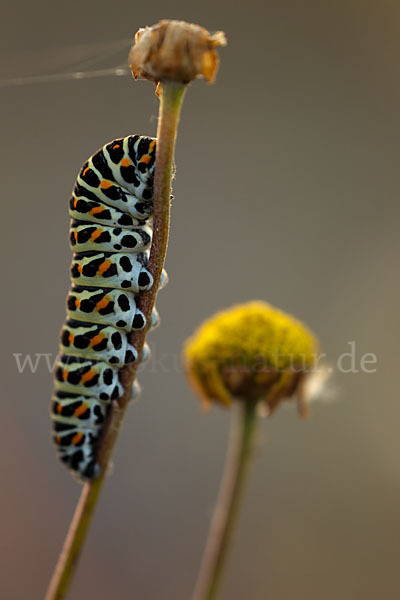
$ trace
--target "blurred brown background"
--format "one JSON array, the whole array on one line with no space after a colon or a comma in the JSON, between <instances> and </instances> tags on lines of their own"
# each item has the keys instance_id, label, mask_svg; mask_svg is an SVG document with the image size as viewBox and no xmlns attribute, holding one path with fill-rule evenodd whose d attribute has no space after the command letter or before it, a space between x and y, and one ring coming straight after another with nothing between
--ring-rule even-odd
<instances>
[{"instance_id":1,"label":"blurred brown background","mask_svg":"<svg viewBox=\"0 0 400 600\"><path fill-rule=\"evenodd\" d=\"M95 599L186 600L190 597L221 472L230 416L220 409L204 417L183 377L179 363L181 344L199 322L220 308L253 298L265 299L303 319L317 333L332 365L355 340L357 364L365 352L377 354L377 373L334 373L335 401L314 404L312 419L304 424L290 407L263 424L264 444L253 470L221 600L374 600L399 598L400 407L397 392L398 298L399 99L400 8L397 1L305 1L189 3L182 0L136 4L105 0L59 3L26 1L4 5L0 39L2 78L57 72L113 41L131 37L138 28L165 18L183 19L226 31L230 45L221 51L221 68L215 87L196 81L187 94L178 137L171 238L167 262L170 283L158 300L163 325L150 337L155 358L140 376L143 396L129 411L115 459L115 469L106 486L70 596L71 600ZM57 462L49 433L48 406L53 382L43 358L36 371L19 374L13 353L56 353L67 288L69 263L67 203L80 164L104 142L131 133L156 134L157 101L152 84L115 77L1 88L2 160L2 398L0 448L0 596L2 600L41 600L81 488Z\"/></svg>"}]
</instances>

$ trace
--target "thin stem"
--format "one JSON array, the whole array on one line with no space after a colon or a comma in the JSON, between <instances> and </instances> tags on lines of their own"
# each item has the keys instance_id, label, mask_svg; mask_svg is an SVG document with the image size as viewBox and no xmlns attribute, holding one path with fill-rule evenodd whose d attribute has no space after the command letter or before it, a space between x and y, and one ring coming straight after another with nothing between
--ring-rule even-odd
<instances>
[{"instance_id":1,"label":"thin stem","mask_svg":"<svg viewBox=\"0 0 400 600\"><path fill-rule=\"evenodd\" d=\"M157 133L156 164L154 182L154 199L153 238L148 267L154 279L154 284L148 292L140 294L138 306L146 316L147 326L144 330L132 333L130 340L140 354L143 348L158 290L168 244L172 166L178 122L186 85L173 81L161 83L160 110ZM132 385L136 377L138 364L134 363L123 368L120 374L120 380L124 389L124 395L114 403L101 438L99 451L100 477L94 481L84 485L57 564L46 595L45 600L61 600L65 597L79 558L107 472L130 398Z\"/></svg>"},{"instance_id":2,"label":"thin stem","mask_svg":"<svg viewBox=\"0 0 400 600\"><path fill-rule=\"evenodd\" d=\"M253 451L257 420L257 402L253 400L237 401L232 419L231 436L220 489L197 582L192 600L216 600L231 543L238 515Z\"/></svg>"}]
</instances>

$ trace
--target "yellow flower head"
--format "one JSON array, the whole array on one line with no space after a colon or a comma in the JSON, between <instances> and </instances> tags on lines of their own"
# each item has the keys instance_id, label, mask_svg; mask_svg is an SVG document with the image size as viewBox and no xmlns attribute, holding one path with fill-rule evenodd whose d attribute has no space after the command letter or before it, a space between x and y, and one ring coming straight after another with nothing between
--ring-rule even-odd
<instances>
[{"instance_id":1,"label":"yellow flower head","mask_svg":"<svg viewBox=\"0 0 400 600\"><path fill-rule=\"evenodd\" d=\"M318 341L307 327L297 319L261 301L255 301L233 307L217 314L202 324L185 344L184 357L187 374L196 392L207 405L213 400L227 406L231 404L233 397L247 399L263 399L270 414L274 410L282 399L298 395L300 413L305 417L306 407L301 397L302 384L306 376L312 369L318 349Z\"/></svg>"}]
</instances>

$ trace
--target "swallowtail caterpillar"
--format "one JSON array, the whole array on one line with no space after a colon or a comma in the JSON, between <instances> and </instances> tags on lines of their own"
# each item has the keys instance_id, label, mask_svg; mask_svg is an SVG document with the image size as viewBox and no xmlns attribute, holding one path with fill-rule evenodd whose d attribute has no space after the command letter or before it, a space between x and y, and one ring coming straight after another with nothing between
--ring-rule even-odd
<instances>
[{"instance_id":1,"label":"swallowtail caterpillar","mask_svg":"<svg viewBox=\"0 0 400 600\"><path fill-rule=\"evenodd\" d=\"M72 286L67 298L67 319L61 330L61 354L55 370L55 387L51 408L53 435L61 461L81 480L91 480L98 476L100 470L97 460L98 444L111 403L123 394L123 390L119 380L119 372L126 364L143 359L150 353L146 344L140 357L129 341L129 332L146 327L145 316L137 307L137 300L142 292L151 288L153 280L147 266L152 238L152 202L156 139L134 135L111 141L96 152L82 167L74 187L69 209L71 219L70 242L74 254L71 267ZM158 324L158 314L153 310L151 326ZM167 281L164 271L162 283Z\"/></svg>"}]
</instances>

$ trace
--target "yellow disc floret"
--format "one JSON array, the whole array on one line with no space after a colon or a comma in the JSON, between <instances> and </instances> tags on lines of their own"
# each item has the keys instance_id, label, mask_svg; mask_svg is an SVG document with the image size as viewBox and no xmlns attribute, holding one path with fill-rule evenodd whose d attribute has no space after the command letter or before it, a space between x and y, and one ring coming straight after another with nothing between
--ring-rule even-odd
<instances>
[{"instance_id":1,"label":"yellow disc floret","mask_svg":"<svg viewBox=\"0 0 400 600\"><path fill-rule=\"evenodd\" d=\"M255 397L264 398L271 412L282 397L289 397L296 392L304 375L312 369L318 347L317 340L307 327L297 319L261 301L238 305L217 314L202 324L185 344L184 355L187 373L197 392L205 401L216 400L225 405L229 405L233 397Z\"/></svg>"}]
</instances>

